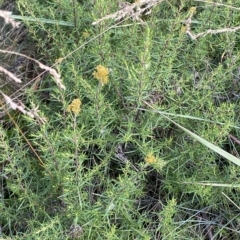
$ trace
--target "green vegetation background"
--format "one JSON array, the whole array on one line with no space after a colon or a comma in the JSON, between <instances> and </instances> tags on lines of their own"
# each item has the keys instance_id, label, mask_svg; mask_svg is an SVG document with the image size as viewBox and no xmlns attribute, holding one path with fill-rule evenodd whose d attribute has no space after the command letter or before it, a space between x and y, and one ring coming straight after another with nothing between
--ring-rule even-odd
<instances>
[{"instance_id":1,"label":"green vegetation background","mask_svg":"<svg viewBox=\"0 0 240 240\"><path fill-rule=\"evenodd\" d=\"M217 155L194 140L144 103L146 102L158 110L171 114L173 120L207 140L237 156L240 147L229 138L230 134L240 138L239 130L233 127L239 125L240 63L240 41L239 32L211 34L193 41L182 29L192 7L197 7L191 26L192 32L197 33L212 29L235 27L240 24L239 10L223 6L218 6L198 1L164 1L153 9L150 14L142 17L144 25L130 19L118 24L110 19L93 26L92 22L118 10L118 4L112 0L86 1L76 1L75 12L70 2L65 0L46 1L26 0L17 0L17 7L21 14L27 16L72 22L76 21L77 27L70 27L38 22L25 22L27 30L38 48L38 59L50 66L59 59L70 55L54 67L61 73L66 90L60 90L47 74L36 91L27 90L25 102L31 105L39 106L40 114L47 118L47 123L42 125L23 115L17 117L16 121L45 165L41 167L35 155L16 128L2 125L0 131L1 207L0 224L1 229L0 236L5 239L125 239L211 239L240 239L239 187L225 187L221 184L240 184L239 167ZM109 83L103 86L94 78L93 73L99 64L109 69ZM78 97L82 101L81 112L76 116L65 111L69 104ZM223 4L240 7L240 1L228 1ZM196 184L204 182L219 183L221 187ZM155 163L146 163L146 156L155 156ZM193 119L180 117L179 115L192 116ZM211 120L212 122L200 121L195 118Z\"/></svg>"}]
</instances>

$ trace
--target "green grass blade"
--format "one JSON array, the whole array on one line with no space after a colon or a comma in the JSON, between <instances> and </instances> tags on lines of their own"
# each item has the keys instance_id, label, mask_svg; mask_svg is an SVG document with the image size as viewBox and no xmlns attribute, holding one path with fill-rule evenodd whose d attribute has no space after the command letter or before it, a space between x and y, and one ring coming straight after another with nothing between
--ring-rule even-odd
<instances>
[{"instance_id":1,"label":"green grass blade","mask_svg":"<svg viewBox=\"0 0 240 240\"><path fill-rule=\"evenodd\" d=\"M15 15L10 15L11 18L21 20L32 21L45 23L52 24L56 24L65 26L69 26L73 27L75 23L66 21L55 20L40 18L35 18L23 16Z\"/></svg>"},{"instance_id":2,"label":"green grass blade","mask_svg":"<svg viewBox=\"0 0 240 240\"><path fill-rule=\"evenodd\" d=\"M240 184L226 184L222 183L206 182L183 182L183 184L193 184L207 186L223 187L235 188L239 188L240 186Z\"/></svg>"},{"instance_id":3,"label":"green grass blade","mask_svg":"<svg viewBox=\"0 0 240 240\"><path fill-rule=\"evenodd\" d=\"M172 113L156 110L156 109L152 107L152 111L153 110L158 113L161 114L175 117L179 117L189 119L200 121L201 121L218 124L221 125L226 125L226 123L215 121L211 120L198 117L186 115ZM236 129L240 129L240 127L233 125L228 125L231 127ZM147 111L146 110L148 109L143 108L139 108L139 110ZM147 104L146 101L145 103Z\"/></svg>"},{"instance_id":4,"label":"green grass blade","mask_svg":"<svg viewBox=\"0 0 240 240\"><path fill-rule=\"evenodd\" d=\"M155 111L162 115L165 118L170 121L184 131L188 134L193 138L207 147L225 158L239 166L240 166L240 159L227 152L219 147L211 143L199 136L187 129L177 123L171 119L155 109ZM151 105L144 101L144 103L148 105L150 107L154 109Z\"/></svg>"},{"instance_id":5,"label":"green grass blade","mask_svg":"<svg viewBox=\"0 0 240 240\"><path fill-rule=\"evenodd\" d=\"M240 166L240 159L227 152L219 147L211 143L204 139L192 132L180 125L172 120L170 121L172 122L177 126L194 138L194 139L198 141L209 148L210 149L227 159L232 162L239 166Z\"/></svg>"}]
</instances>

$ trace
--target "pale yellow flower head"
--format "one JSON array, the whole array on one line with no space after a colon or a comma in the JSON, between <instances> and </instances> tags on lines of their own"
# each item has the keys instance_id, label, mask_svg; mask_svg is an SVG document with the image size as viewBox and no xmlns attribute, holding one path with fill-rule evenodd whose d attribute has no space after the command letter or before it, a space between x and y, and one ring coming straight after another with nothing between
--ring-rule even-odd
<instances>
[{"instance_id":1,"label":"pale yellow flower head","mask_svg":"<svg viewBox=\"0 0 240 240\"><path fill-rule=\"evenodd\" d=\"M88 31L84 31L82 34L82 35L84 38L88 38L90 35Z\"/></svg>"},{"instance_id":2,"label":"pale yellow flower head","mask_svg":"<svg viewBox=\"0 0 240 240\"><path fill-rule=\"evenodd\" d=\"M145 160L146 163L152 165L158 169L158 170L162 170L167 164L168 163L161 158L157 157L155 157L151 152L149 153L148 153L144 160Z\"/></svg>"},{"instance_id":3,"label":"pale yellow flower head","mask_svg":"<svg viewBox=\"0 0 240 240\"><path fill-rule=\"evenodd\" d=\"M186 32L188 29L186 26L182 26L181 29L181 33L186 33Z\"/></svg>"},{"instance_id":4,"label":"pale yellow flower head","mask_svg":"<svg viewBox=\"0 0 240 240\"><path fill-rule=\"evenodd\" d=\"M196 13L196 9L198 8L194 7L191 7L189 11L189 12L193 14Z\"/></svg>"},{"instance_id":5,"label":"pale yellow flower head","mask_svg":"<svg viewBox=\"0 0 240 240\"><path fill-rule=\"evenodd\" d=\"M145 161L150 164L156 163L157 159L156 161L156 157L151 154L149 154L145 157Z\"/></svg>"},{"instance_id":6,"label":"pale yellow flower head","mask_svg":"<svg viewBox=\"0 0 240 240\"><path fill-rule=\"evenodd\" d=\"M80 113L81 109L81 104L82 104L80 100L81 99L74 99L71 104L67 107L67 112L72 112L76 115L78 115Z\"/></svg>"},{"instance_id":7,"label":"pale yellow flower head","mask_svg":"<svg viewBox=\"0 0 240 240\"><path fill-rule=\"evenodd\" d=\"M103 85L107 84L108 82L108 76L109 72L108 68L105 67L101 65L99 65L96 67L96 71L93 72L93 76Z\"/></svg>"}]
</instances>

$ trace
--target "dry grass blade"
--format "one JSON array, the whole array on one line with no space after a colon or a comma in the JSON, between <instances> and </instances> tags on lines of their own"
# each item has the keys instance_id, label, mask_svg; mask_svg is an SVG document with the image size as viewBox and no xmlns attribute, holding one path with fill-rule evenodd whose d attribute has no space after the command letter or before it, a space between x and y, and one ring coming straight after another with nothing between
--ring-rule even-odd
<instances>
[{"instance_id":1,"label":"dry grass blade","mask_svg":"<svg viewBox=\"0 0 240 240\"><path fill-rule=\"evenodd\" d=\"M15 81L15 82L20 83L22 82L21 79L17 78L15 75L4 68L0 66L0 72L2 72Z\"/></svg>"},{"instance_id":2,"label":"dry grass blade","mask_svg":"<svg viewBox=\"0 0 240 240\"><path fill-rule=\"evenodd\" d=\"M220 3L215 2L211 0L211 1L198 0L194 0L197 2L201 2L210 4L214 6L221 6L233 9L240 10L240 8L235 7L233 6Z\"/></svg>"},{"instance_id":3,"label":"dry grass blade","mask_svg":"<svg viewBox=\"0 0 240 240\"><path fill-rule=\"evenodd\" d=\"M8 96L1 91L0 92L4 98L5 102L9 105L11 109L15 110L19 110L22 113L29 116L29 117L38 119L41 124L46 123L47 120L46 119L39 116L37 112L38 112L38 108L36 106L34 109L30 110L25 110L28 108L20 101L17 102L19 103L16 103Z\"/></svg>"},{"instance_id":4,"label":"dry grass blade","mask_svg":"<svg viewBox=\"0 0 240 240\"><path fill-rule=\"evenodd\" d=\"M49 71L49 72L54 78L57 84L60 88L65 89L65 87L62 83L61 81L61 77L59 73L58 74L56 70L41 63L36 60L34 61L38 63L40 68L45 70L48 71Z\"/></svg>"},{"instance_id":5,"label":"dry grass blade","mask_svg":"<svg viewBox=\"0 0 240 240\"><path fill-rule=\"evenodd\" d=\"M15 21L15 20L10 17L12 13L13 12L0 10L0 17L2 17L7 24L10 24L14 27L18 28L20 25L20 23Z\"/></svg>"},{"instance_id":6,"label":"dry grass blade","mask_svg":"<svg viewBox=\"0 0 240 240\"><path fill-rule=\"evenodd\" d=\"M0 49L0 52L5 53L17 55L22 56L37 63L41 69L43 69L47 71L52 75L55 80L55 81L60 88L65 89L64 83L63 85L60 78L61 77L59 73L54 69L43 64L37 60L20 53L15 52L11 51L3 50Z\"/></svg>"},{"instance_id":7,"label":"dry grass blade","mask_svg":"<svg viewBox=\"0 0 240 240\"><path fill-rule=\"evenodd\" d=\"M185 31L187 35L189 35L192 40L196 40L201 37L204 37L209 34L217 34L229 32L235 32L239 30L240 30L240 26L227 28L217 29L215 30L209 29L206 31L196 34L192 33L191 28L192 18L196 11L196 7L192 7L191 9L190 7L190 14L189 18L185 21L186 26L186 30Z\"/></svg>"},{"instance_id":8,"label":"dry grass blade","mask_svg":"<svg viewBox=\"0 0 240 240\"><path fill-rule=\"evenodd\" d=\"M231 183L233 184L219 183L213 182L209 182L203 181L205 182L181 182L184 184L191 184L195 185L194 184L198 185L207 186L221 187L234 188L240 188L240 184L235 184Z\"/></svg>"},{"instance_id":9,"label":"dry grass blade","mask_svg":"<svg viewBox=\"0 0 240 240\"><path fill-rule=\"evenodd\" d=\"M133 20L143 22L140 17L142 15L146 15L150 13L151 9L151 8L164 1L165 0L141 0L137 2L131 4L127 2L119 2L119 8L120 10L112 14L104 16L104 17L92 23L94 25L95 25L105 20L109 19L113 19L116 21L117 21L128 18L132 18Z\"/></svg>"},{"instance_id":10,"label":"dry grass blade","mask_svg":"<svg viewBox=\"0 0 240 240\"><path fill-rule=\"evenodd\" d=\"M25 109L25 105L21 103L20 104L16 104L11 98L2 92L1 93L5 100L8 105L14 110L18 110L24 114L25 114L31 117L32 118L34 118L34 114L29 111L26 111Z\"/></svg>"},{"instance_id":11,"label":"dry grass blade","mask_svg":"<svg viewBox=\"0 0 240 240\"><path fill-rule=\"evenodd\" d=\"M7 110L6 110L4 106L3 105L4 110L5 110L9 117L12 121L17 129L25 140L37 158L40 164L40 166L41 166L48 172L51 177L52 177L52 176L51 172L47 169L46 168L43 161L42 160L31 144L27 138L19 127L18 125ZM14 108L15 106L14 102L13 104L11 98L9 98L9 97L5 95L1 92L1 93L4 97L6 101L10 101L10 105L11 103Z\"/></svg>"},{"instance_id":12,"label":"dry grass blade","mask_svg":"<svg viewBox=\"0 0 240 240\"><path fill-rule=\"evenodd\" d=\"M240 26L236 27L228 28L217 29L219 30L214 30L210 29L204 32L199 33L195 35L196 34L191 33L191 31L187 30L186 33L190 36L192 40L196 40L197 38L204 37L209 34L217 34L229 32L235 32L239 30L240 30Z\"/></svg>"}]
</instances>

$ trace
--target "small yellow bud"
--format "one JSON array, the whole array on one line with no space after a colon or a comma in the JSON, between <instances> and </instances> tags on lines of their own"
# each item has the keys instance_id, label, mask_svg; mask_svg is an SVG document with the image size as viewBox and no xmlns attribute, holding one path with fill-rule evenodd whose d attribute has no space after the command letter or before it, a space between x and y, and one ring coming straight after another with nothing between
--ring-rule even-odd
<instances>
[{"instance_id":1,"label":"small yellow bud","mask_svg":"<svg viewBox=\"0 0 240 240\"><path fill-rule=\"evenodd\" d=\"M82 34L82 35L84 38L88 38L90 35L88 31L84 31Z\"/></svg>"},{"instance_id":2,"label":"small yellow bud","mask_svg":"<svg viewBox=\"0 0 240 240\"><path fill-rule=\"evenodd\" d=\"M59 58L55 60L55 63L61 63L62 62L64 58Z\"/></svg>"},{"instance_id":3,"label":"small yellow bud","mask_svg":"<svg viewBox=\"0 0 240 240\"><path fill-rule=\"evenodd\" d=\"M153 154L149 154L145 157L145 161L150 164L156 163L156 159L155 156L151 155Z\"/></svg>"}]
</instances>

